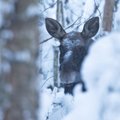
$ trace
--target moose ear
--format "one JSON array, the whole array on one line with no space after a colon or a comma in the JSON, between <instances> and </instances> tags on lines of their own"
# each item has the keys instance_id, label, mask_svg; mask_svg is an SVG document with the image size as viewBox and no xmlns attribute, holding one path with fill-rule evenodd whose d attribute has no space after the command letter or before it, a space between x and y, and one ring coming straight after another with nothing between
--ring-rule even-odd
<instances>
[{"instance_id":1,"label":"moose ear","mask_svg":"<svg viewBox=\"0 0 120 120\"><path fill-rule=\"evenodd\" d=\"M83 30L81 34L82 34L84 38L88 38L87 39L92 37L95 36L99 29L99 17L94 17L90 19L85 23L85 24L83 28Z\"/></svg>"},{"instance_id":2,"label":"moose ear","mask_svg":"<svg viewBox=\"0 0 120 120\"><path fill-rule=\"evenodd\" d=\"M54 37L60 40L61 39L63 38L66 33L64 29L62 27L59 22L51 18L47 18L45 19L46 27L46 28L49 34Z\"/></svg>"}]
</instances>

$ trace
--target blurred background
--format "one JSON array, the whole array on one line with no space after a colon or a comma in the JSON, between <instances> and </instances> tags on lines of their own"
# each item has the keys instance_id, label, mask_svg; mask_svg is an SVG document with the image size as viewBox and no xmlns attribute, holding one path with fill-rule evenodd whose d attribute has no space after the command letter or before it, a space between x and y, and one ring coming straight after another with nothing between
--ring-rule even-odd
<instances>
[{"instance_id":1,"label":"blurred background","mask_svg":"<svg viewBox=\"0 0 120 120\"><path fill-rule=\"evenodd\" d=\"M0 120L120 120L120 63L119 65L120 57L120 0L50 0L0 0ZM89 89L87 93L83 93L79 91L77 86L73 96L64 94L64 90L59 88L60 79L59 78L59 46L60 44L58 40L51 38L51 37L46 30L45 25L45 18L48 17L53 18L60 22L67 32L73 31L82 31L83 26L85 22L89 19L94 16L98 16L100 20L100 28L98 34L94 38L95 42L90 49L89 53L85 60L83 64L82 73L84 79Z\"/></svg>"},{"instance_id":2,"label":"blurred background","mask_svg":"<svg viewBox=\"0 0 120 120\"><path fill-rule=\"evenodd\" d=\"M38 107L39 95L37 88L37 78L38 72L37 61L39 49L39 36L38 21L40 16L38 14L37 7L39 3L37 0L0 0L0 120L33 120L38 119L37 114Z\"/></svg>"}]
</instances>

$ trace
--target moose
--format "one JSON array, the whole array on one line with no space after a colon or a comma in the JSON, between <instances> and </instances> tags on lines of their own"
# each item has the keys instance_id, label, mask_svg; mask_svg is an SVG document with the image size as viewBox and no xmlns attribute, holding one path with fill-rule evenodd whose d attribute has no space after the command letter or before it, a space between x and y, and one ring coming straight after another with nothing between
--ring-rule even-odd
<instances>
[{"instance_id":1,"label":"moose","mask_svg":"<svg viewBox=\"0 0 120 120\"><path fill-rule=\"evenodd\" d=\"M88 53L89 48L94 41L91 37L95 36L99 29L99 17L93 17L90 19L84 24L82 32L79 32L73 31L69 33L66 32L58 21L51 18L46 18L45 20L46 28L49 34L53 37L59 40L60 42L59 51L60 49L60 59L59 57L60 65L59 70L60 74L61 86L64 87L65 91L64 92L66 93L73 94L73 90L76 85L78 84L82 84L82 90L83 92L87 91L87 89L83 80L82 81L81 72L81 68L85 57Z\"/></svg>"}]
</instances>

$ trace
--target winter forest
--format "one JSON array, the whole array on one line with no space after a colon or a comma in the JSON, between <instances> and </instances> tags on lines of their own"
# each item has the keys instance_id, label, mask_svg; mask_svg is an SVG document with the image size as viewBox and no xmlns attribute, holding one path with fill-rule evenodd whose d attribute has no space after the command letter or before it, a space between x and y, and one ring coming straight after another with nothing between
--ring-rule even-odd
<instances>
[{"instance_id":1,"label":"winter forest","mask_svg":"<svg viewBox=\"0 0 120 120\"><path fill-rule=\"evenodd\" d=\"M120 120L120 0L0 0L0 120Z\"/></svg>"}]
</instances>

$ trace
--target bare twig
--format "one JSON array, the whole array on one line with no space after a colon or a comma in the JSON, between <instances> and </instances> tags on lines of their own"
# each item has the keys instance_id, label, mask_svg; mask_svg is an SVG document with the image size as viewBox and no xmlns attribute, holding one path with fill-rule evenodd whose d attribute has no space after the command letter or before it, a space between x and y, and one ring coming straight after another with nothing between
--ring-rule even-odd
<instances>
[{"instance_id":1,"label":"bare twig","mask_svg":"<svg viewBox=\"0 0 120 120\"><path fill-rule=\"evenodd\" d=\"M85 22L87 21L96 14L97 10L98 11L101 18L101 14L99 8L100 4L97 5L95 0L94 1L95 5L95 9L93 13L88 17L90 18L88 18L83 22L78 24L77 27L83 24L83 23L87 23ZM75 25L75 24L74 23L74 25Z\"/></svg>"},{"instance_id":2,"label":"bare twig","mask_svg":"<svg viewBox=\"0 0 120 120\"><path fill-rule=\"evenodd\" d=\"M65 30L66 30L75 25L76 23L81 17L78 17L71 25L65 28ZM44 40L41 42L39 43L42 44L53 38L54 37L49 37L51 38L48 38Z\"/></svg>"},{"instance_id":3,"label":"bare twig","mask_svg":"<svg viewBox=\"0 0 120 120\"><path fill-rule=\"evenodd\" d=\"M49 37L51 38L48 38L44 40L41 42L39 43L42 44L53 38L54 37Z\"/></svg>"},{"instance_id":4,"label":"bare twig","mask_svg":"<svg viewBox=\"0 0 120 120\"><path fill-rule=\"evenodd\" d=\"M101 14L99 8L100 4L97 5L96 1L94 0L95 6L95 8L94 13L91 14L89 18L82 23L78 24L78 26L79 26L84 23L90 18L93 16L94 16L94 14L98 11L101 17ZM72 24L65 28L65 30L66 30L75 25L80 18L81 20L81 16L77 18ZM42 44L53 38L54 37L51 37L46 39L39 43ZM56 1L54 4L56 4L58 2ZM44 11L50 8L50 7L44 10Z\"/></svg>"},{"instance_id":5,"label":"bare twig","mask_svg":"<svg viewBox=\"0 0 120 120\"><path fill-rule=\"evenodd\" d=\"M94 0L95 6L94 14L98 11L101 18L101 13L99 9L100 3L97 5L96 0Z\"/></svg>"},{"instance_id":6,"label":"bare twig","mask_svg":"<svg viewBox=\"0 0 120 120\"><path fill-rule=\"evenodd\" d=\"M65 28L65 30L68 29L76 24L76 22L82 17L78 17L71 25Z\"/></svg>"},{"instance_id":7,"label":"bare twig","mask_svg":"<svg viewBox=\"0 0 120 120\"><path fill-rule=\"evenodd\" d=\"M51 5L47 8L46 8L39 14L42 14L49 9L55 6L57 2L57 1Z\"/></svg>"},{"instance_id":8,"label":"bare twig","mask_svg":"<svg viewBox=\"0 0 120 120\"><path fill-rule=\"evenodd\" d=\"M49 79L53 78L55 76L52 76L47 79L45 81L40 88L41 90L43 87Z\"/></svg>"}]
</instances>

